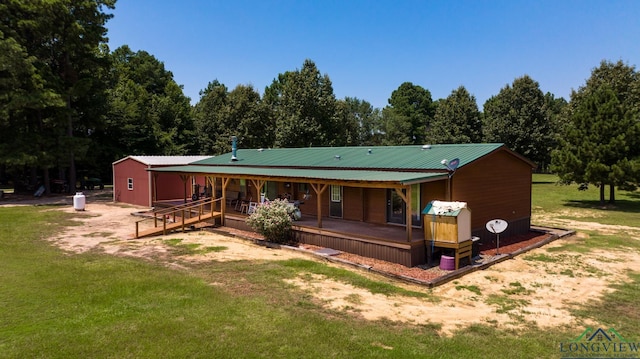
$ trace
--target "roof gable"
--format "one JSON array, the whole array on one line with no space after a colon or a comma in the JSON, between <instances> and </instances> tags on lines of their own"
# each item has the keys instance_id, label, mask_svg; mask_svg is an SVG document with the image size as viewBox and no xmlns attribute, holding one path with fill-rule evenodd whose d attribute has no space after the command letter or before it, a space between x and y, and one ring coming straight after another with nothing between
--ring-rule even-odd
<instances>
[{"instance_id":1,"label":"roof gable","mask_svg":"<svg viewBox=\"0 0 640 359\"><path fill-rule=\"evenodd\" d=\"M231 161L231 153L209 158L193 163L195 165L253 167L306 168L359 169L376 170L417 171L443 171L447 169L442 163L443 159L451 160L458 157L460 161L460 168L505 146L502 144L490 143L492 144L446 144L425 146L417 145L404 146L336 147L289 148L267 149L237 149L237 161Z\"/></svg>"},{"instance_id":2,"label":"roof gable","mask_svg":"<svg viewBox=\"0 0 640 359\"><path fill-rule=\"evenodd\" d=\"M211 156L196 156L198 155L190 156L163 156L141 155L143 156L130 155L115 162L112 164L116 164L123 161L127 159L131 159L141 163L145 165L154 166L163 166L184 165L210 158Z\"/></svg>"}]
</instances>

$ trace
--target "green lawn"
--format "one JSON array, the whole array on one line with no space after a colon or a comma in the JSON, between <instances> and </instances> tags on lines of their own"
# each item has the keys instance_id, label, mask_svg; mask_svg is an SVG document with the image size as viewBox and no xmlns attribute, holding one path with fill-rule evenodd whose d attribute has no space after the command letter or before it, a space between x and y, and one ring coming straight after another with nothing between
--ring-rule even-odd
<instances>
[{"instance_id":1,"label":"green lawn","mask_svg":"<svg viewBox=\"0 0 640 359\"><path fill-rule=\"evenodd\" d=\"M365 358L380 357L403 358L519 358L559 358L558 344L578 336L584 328L532 329L521 332L503 331L475 324L451 337L439 337L436 327L428 325L416 326L385 321L371 322L323 308L312 297L281 280L295 277L300 273L319 273L378 293L425 297L428 301L431 295L404 290L398 286L365 278L355 273L304 260L292 260L276 262L216 262L191 266L189 271L170 270L160 263L116 257L99 253L67 254L42 239L52 235L73 216L41 207L0 208L0 358L213 358L279 357L286 358ZM615 285L613 293L576 311L579 317L592 320L607 328L613 327L628 338L640 339L640 312L637 299L640 295L640 275L635 274L631 283ZM630 203L624 208L602 210L572 202L598 199L570 187L554 185L553 177L535 175L534 194L535 211L561 212L568 208L572 211L604 211L608 221L630 224L628 211L638 210L639 199L632 193L619 195ZM194 250L173 242L181 251ZM580 251L580 244L563 250Z\"/></svg>"},{"instance_id":2,"label":"green lawn","mask_svg":"<svg viewBox=\"0 0 640 359\"><path fill-rule=\"evenodd\" d=\"M576 219L582 221L592 221L604 224L636 226L640 226L640 191L633 192L616 190L616 202L613 206L607 202L603 207L599 202L599 188L591 185L588 190L580 191L577 184L563 185L557 183L558 179L556 175L538 174L533 174L532 201L532 212L535 223L536 216L547 214L554 214L557 218ZM608 185L605 192L608 202L609 190Z\"/></svg>"}]
</instances>

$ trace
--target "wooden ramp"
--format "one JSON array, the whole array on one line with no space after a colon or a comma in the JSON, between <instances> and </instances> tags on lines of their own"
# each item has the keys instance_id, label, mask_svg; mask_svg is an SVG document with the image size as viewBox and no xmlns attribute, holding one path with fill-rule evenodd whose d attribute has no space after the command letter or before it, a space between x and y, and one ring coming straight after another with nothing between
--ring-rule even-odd
<instances>
[{"instance_id":1,"label":"wooden ramp","mask_svg":"<svg viewBox=\"0 0 640 359\"><path fill-rule=\"evenodd\" d=\"M201 222L222 217L222 213L218 211L212 210L219 199L209 199L195 202L188 205L181 205L156 211L151 218L146 218L136 222L135 232L133 238L139 238L167 234L173 231L189 229L191 226ZM152 221L151 228L140 229L140 224L144 222L149 222Z\"/></svg>"}]
</instances>

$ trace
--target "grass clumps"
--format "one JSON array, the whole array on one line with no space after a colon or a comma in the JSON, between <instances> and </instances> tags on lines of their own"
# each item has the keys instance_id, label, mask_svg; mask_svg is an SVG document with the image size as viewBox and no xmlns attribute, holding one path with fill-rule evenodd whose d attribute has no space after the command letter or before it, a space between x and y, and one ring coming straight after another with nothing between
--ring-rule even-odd
<instances>
[{"instance_id":1,"label":"grass clumps","mask_svg":"<svg viewBox=\"0 0 640 359\"><path fill-rule=\"evenodd\" d=\"M171 247L173 254L180 256L204 254L212 252L219 252L229 249L225 246L208 246L202 247L202 244L198 243L183 243L183 240L179 238L173 238L171 239L165 240L162 242Z\"/></svg>"}]
</instances>

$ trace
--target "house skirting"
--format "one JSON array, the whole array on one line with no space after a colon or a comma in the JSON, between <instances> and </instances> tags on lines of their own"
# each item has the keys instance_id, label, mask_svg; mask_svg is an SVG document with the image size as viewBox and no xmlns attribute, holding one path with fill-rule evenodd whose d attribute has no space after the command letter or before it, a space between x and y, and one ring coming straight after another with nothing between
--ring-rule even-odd
<instances>
[{"instance_id":1,"label":"house skirting","mask_svg":"<svg viewBox=\"0 0 640 359\"><path fill-rule=\"evenodd\" d=\"M424 240L415 240L411 242L404 242L386 241L378 239L362 237L352 234L335 232L318 228L294 227L293 233L294 239L301 243L319 246L333 249L366 257L397 263L410 267L426 263L426 247Z\"/></svg>"},{"instance_id":2,"label":"house skirting","mask_svg":"<svg viewBox=\"0 0 640 359\"><path fill-rule=\"evenodd\" d=\"M356 234L364 232L357 229L368 225L361 222L352 223L354 227L352 233L310 226L292 225L292 239L298 243L319 246L371 258L378 259L411 267L426 263L426 249L424 241L420 238L415 238L410 242L395 239L387 240L370 236ZM226 216L225 221L225 226L241 230L253 231L246 223L246 216ZM393 228L401 238L404 234L404 228ZM421 229L416 229L417 235Z\"/></svg>"},{"instance_id":3,"label":"house skirting","mask_svg":"<svg viewBox=\"0 0 640 359\"><path fill-rule=\"evenodd\" d=\"M423 228L414 228L414 238L409 242L403 239L405 231L403 227L383 226L385 232L381 231L381 227L361 222L344 221L340 220L333 223L342 223L341 230L333 230L329 228L320 228L309 225L294 224L292 228L292 239L299 243L334 249L340 251L399 264L409 267L420 265L427 263L427 246L431 242L427 242L422 238ZM528 232L530 227L530 218L526 217L520 220L511 222L507 231L501 235L502 238ZM253 231L246 223L246 216L238 216L228 215L225 219L225 226L246 231ZM486 230L474 230L473 235L485 240L491 240L495 238L495 234L491 234ZM325 219L327 227L333 226L330 219ZM378 233L378 237L371 234Z\"/></svg>"}]
</instances>

